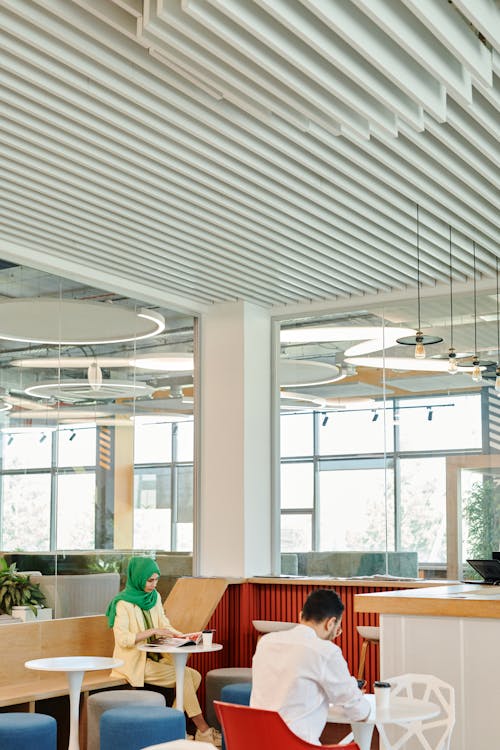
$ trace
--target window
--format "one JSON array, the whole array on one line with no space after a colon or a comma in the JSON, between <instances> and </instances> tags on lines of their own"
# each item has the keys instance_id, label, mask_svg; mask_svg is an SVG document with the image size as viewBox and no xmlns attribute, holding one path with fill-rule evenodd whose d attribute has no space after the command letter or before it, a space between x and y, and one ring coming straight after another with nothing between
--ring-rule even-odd
<instances>
[{"instance_id":1,"label":"window","mask_svg":"<svg viewBox=\"0 0 500 750\"><path fill-rule=\"evenodd\" d=\"M447 456L476 455L482 450L483 401L480 394L456 394L425 398L394 398L384 402L349 410L331 410L325 422L325 413L288 414L281 418L282 435L281 482L281 552L316 551L380 551L417 552L419 564L431 564L444 567L447 562L447 507L446 502ZM462 490L459 511L463 521L464 556L475 550L490 557L492 549L500 549L500 482L490 471L462 471L460 485ZM490 511L489 533L484 523L480 529L473 527L472 510L467 511L468 504L481 502L487 494ZM315 432L318 440L318 450L314 454ZM485 517L484 507L478 515Z\"/></svg>"},{"instance_id":2,"label":"window","mask_svg":"<svg viewBox=\"0 0 500 750\"><path fill-rule=\"evenodd\" d=\"M95 548L95 472L79 473L59 474L57 478L57 526L56 545L58 549L66 550L91 549Z\"/></svg>"},{"instance_id":3,"label":"window","mask_svg":"<svg viewBox=\"0 0 500 750\"><path fill-rule=\"evenodd\" d=\"M324 551L334 550L341 551L381 551L394 548L393 499L392 486L386 486L386 472L381 461L359 464L354 461L348 463L348 467L320 471L319 504L319 550ZM392 471L387 478L392 483ZM386 496L390 507L386 509Z\"/></svg>"},{"instance_id":4,"label":"window","mask_svg":"<svg viewBox=\"0 0 500 750\"><path fill-rule=\"evenodd\" d=\"M51 527L51 473L39 474L4 475L2 479L2 501L1 546L3 550L25 550L42 551L50 549Z\"/></svg>"},{"instance_id":5,"label":"window","mask_svg":"<svg viewBox=\"0 0 500 750\"><path fill-rule=\"evenodd\" d=\"M400 518L399 522L400 536L400 549L405 550L417 550L421 562L446 563L446 469L444 457L435 458L401 459L400 466Z\"/></svg>"}]
</instances>

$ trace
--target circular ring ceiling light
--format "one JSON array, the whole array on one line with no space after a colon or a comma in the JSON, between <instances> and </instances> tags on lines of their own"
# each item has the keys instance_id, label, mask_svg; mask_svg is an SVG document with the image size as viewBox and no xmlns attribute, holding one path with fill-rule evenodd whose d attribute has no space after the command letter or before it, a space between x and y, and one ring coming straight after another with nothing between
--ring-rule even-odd
<instances>
[{"instance_id":1,"label":"circular ring ceiling light","mask_svg":"<svg viewBox=\"0 0 500 750\"><path fill-rule=\"evenodd\" d=\"M21 342L69 345L93 345L133 341L153 337L164 330L165 322L164 317L155 311L144 309L132 309L108 303L104 303L65 299L22 298L0 302L0 338Z\"/></svg>"},{"instance_id":2,"label":"circular ring ceiling light","mask_svg":"<svg viewBox=\"0 0 500 750\"><path fill-rule=\"evenodd\" d=\"M138 382L114 380L103 380L99 391L94 390L87 380L79 380L75 379L61 382L52 382L39 383L24 389L27 395L48 399L55 399L60 401L73 402L88 400L92 401L111 400L122 398L135 398L152 396L154 390L151 386Z\"/></svg>"},{"instance_id":3,"label":"circular ring ceiling light","mask_svg":"<svg viewBox=\"0 0 500 750\"><path fill-rule=\"evenodd\" d=\"M362 343L352 346L345 351L345 356L355 356L370 353L394 346L398 337L415 334L414 329L377 326L366 327L348 326L321 326L315 327L307 327L282 329L280 333L281 344L296 344L361 341Z\"/></svg>"},{"instance_id":4,"label":"circular ring ceiling light","mask_svg":"<svg viewBox=\"0 0 500 750\"><path fill-rule=\"evenodd\" d=\"M279 376L280 386L307 386L325 384L338 380L344 377L337 366L327 363L315 361L288 359L282 357L279 364Z\"/></svg>"},{"instance_id":5,"label":"circular ring ceiling light","mask_svg":"<svg viewBox=\"0 0 500 750\"><path fill-rule=\"evenodd\" d=\"M16 367L36 369L87 369L91 363L96 363L99 367L109 369L126 367L167 372L191 372L194 367L194 359L192 354L186 353L164 352L155 352L151 353L147 352L128 357L108 357L104 356L74 357L68 356L12 360L9 364Z\"/></svg>"}]
</instances>

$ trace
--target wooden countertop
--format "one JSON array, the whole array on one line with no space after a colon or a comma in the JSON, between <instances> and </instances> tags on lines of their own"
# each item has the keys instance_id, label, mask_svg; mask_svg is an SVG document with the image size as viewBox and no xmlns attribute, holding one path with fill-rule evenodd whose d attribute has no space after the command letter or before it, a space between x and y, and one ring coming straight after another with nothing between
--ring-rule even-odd
<instances>
[{"instance_id":1,"label":"wooden countertop","mask_svg":"<svg viewBox=\"0 0 500 750\"><path fill-rule=\"evenodd\" d=\"M251 583L267 585L310 585L319 586L332 585L352 587L357 587L398 588L402 589L427 587L432 586L442 586L443 581L428 581L421 579L388 578L375 576L371 577L358 577L346 578L324 577L313 578L309 577L289 576L264 577L260 576L247 579Z\"/></svg>"},{"instance_id":2,"label":"wooden countertop","mask_svg":"<svg viewBox=\"0 0 500 750\"><path fill-rule=\"evenodd\" d=\"M439 616L478 618L500 619L500 587L474 584L458 584L367 594L359 594L355 596L354 608L356 612L364 612L384 614Z\"/></svg>"}]
</instances>

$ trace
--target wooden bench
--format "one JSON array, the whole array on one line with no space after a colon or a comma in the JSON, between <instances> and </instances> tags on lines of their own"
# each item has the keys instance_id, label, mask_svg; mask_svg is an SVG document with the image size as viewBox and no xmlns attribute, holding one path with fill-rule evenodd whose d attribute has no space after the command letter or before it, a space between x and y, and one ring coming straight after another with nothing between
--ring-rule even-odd
<instances>
[{"instance_id":1,"label":"wooden bench","mask_svg":"<svg viewBox=\"0 0 500 750\"><path fill-rule=\"evenodd\" d=\"M25 704L29 711L34 711L36 701L68 695L69 690L66 674L27 670L24 665L27 660L57 656L112 656L115 639L104 615L98 615L9 625L1 625L0 630L0 708ZM227 586L227 580L218 578L204 579L180 578L163 604L174 626L185 632L191 632L205 627ZM110 678L110 670L86 673L82 688L84 702L90 691L126 685L125 679Z\"/></svg>"},{"instance_id":2,"label":"wooden bench","mask_svg":"<svg viewBox=\"0 0 500 750\"><path fill-rule=\"evenodd\" d=\"M101 615L0 626L0 707L25 705L29 711L35 711L35 701L67 695L69 691L66 675L58 673L32 671L25 668L24 664L27 660L57 656L87 655L112 656L114 644L113 634L104 616ZM82 691L84 697L93 690L124 685L126 680L111 678L109 670L87 673L84 679Z\"/></svg>"}]
</instances>

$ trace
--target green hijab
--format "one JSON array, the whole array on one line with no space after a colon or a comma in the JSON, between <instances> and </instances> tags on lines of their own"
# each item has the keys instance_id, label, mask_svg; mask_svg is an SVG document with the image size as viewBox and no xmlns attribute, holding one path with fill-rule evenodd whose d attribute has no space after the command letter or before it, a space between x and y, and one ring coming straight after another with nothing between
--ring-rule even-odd
<instances>
[{"instance_id":1,"label":"green hijab","mask_svg":"<svg viewBox=\"0 0 500 750\"><path fill-rule=\"evenodd\" d=\"M122 600L130 602L138 606L143 610L148 611L153 608L157 601L159 595L156 590L149 592L145 592L144 588L148 579L155 573L160 574L159 568L157 564L152 558L146 557L133 557L129 562L127 570L127 580L125 589L115 596L109 604L106 613L108 620L109 626L113 627L116 615L116 606L118 602Z\"/></svg>"}]
</instances>

